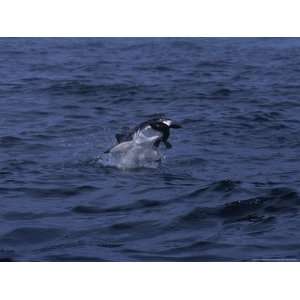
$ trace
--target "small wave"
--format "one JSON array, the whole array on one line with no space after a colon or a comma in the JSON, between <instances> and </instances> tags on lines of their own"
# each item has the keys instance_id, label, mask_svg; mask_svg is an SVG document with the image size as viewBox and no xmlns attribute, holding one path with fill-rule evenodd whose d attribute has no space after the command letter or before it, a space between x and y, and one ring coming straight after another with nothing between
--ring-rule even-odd
<instances>
[{"instance_id":1,"label":"small wave","mask_svg":"<svg viewBox=\"0 0 300 300\"><path fill-rule=\"evenodd\" d=\"M203 159L204 158L195 157L191 157L187 156L187 159L185 156L181 156L179 160L178 158L177 165L180 166L203 166L207 164L207 160Z\"/></svg>"},{"instance_id":2,"label":"small wave","mask_svg":"<svg viewBox=\"0 0 300 300\"><path fill-rule=\"evenodd\" d=\"M8 193L9 192L18 192L23 193L27 195L31 195L32 197L43 198L53 198L62 197L62 198L75 196L85 192L95 191L93 190L97 189L97 188L90 186L81 186L77 187L73 187L75 188L70 187L60 188L36 188L38 187L32 188L26 187L12 188L6 187L0 188L0 191Z\"/></svg>"},{"instance_id":3,"label":"small wave","mask_svg":"<svg viewBox=\"0 0 300 300\"><path fill-rule=\"evenodd\" d=\"M81 205L74 207L72 210L73 212L81 214L95 214L102 213L103 211L103 209L98 208L98 207L82 205Z\"/></svg>"},{"instance_id":4,"label":"small wave","mask_svg":"<svg viewBox=\"0 0 300 300\"><path fill-rule=\"evenodd\" d=\"M52 139L57 139L58 137L59 136L48 134L33 134L32 137L33 138L39 139L43 140L48 141Z\"/></svg>"},{"instance_id":5,"label":"small wave","mask_svg":"<svg viewBox=\"0 0 300 300\"><path fill-rule=\"evenodd\" d=\"M276 122L280 121L281 115L280 113L274 111L270 112L264 112L257 111L246 114L244 114L236 116L236 120L237 119L241 121L255 122L262 123L272 122Z\"/></svg>"},{"instance_id":6,"label":"small wave","mask_svg":"<svg viewBox=\"0 0 300 300\"><path fill-rule=\"evenodd\" d=\"M62 230L55 228L50 228L28 227L24 227L22 228L18 228L12 231L7 233L1 238L1 242L5 244L11 245L28 244L28 245L33 244L47 242L50 240L56 239L62 235Z\"/></svg>"},{"instance_id":7,"label":"small wave","mask_svg":"<svg viewBox=\"0 0 300 300\"><path fill-rule=\"evenodd\" d=\"M10 257L1 257L0 255L0 262L13 262L16 260L14 258Z\"/></svg>"},{"instance_id":8,"label":"small wave","mask_svg":"<svg viewBox=\"0 0 300 300\"><path fill-rule=\"evenodd\" d=\"M239 181L226 180L222 180L214 184L214 188L212 188L216 191L222 191L226 192L234 190L235 188L241 184L241 182Z\"/></svg>"},{"instance_id":9,"label":"small wave","mask_svg":"<svg viewBox=\"0 0 300 300\"><path fill-rule=\"evenodd\" d=\"M45 218L52 217L62 217L66 215L66 213L65 212L55 213L41 213L23 212L8 212L2 215L5 220L32 220Z\"/></svg>"},{"instance_id":10,"label":"small wave","mask_svg":"<svg viewBox=\"0 0 300 300\"><path fill-rule=\"evenodd\" d=\"M212 95L215 96L222 96L227 97L231 95L232 94L232 90L231 90L227 88L223 88L219 89L213 92Z\"/></svg>"},{"instance_id":11,"label":"small wave","mask_svg":"<svg viewBox=\"0 0 300 300\"><path fill-rule=\"evenodd\" d=\"M198 262L196 261L203 262L207 262L211 261L216 262L235 261L239 259L229 258L224 256L210 255L209 254L205 255L198 254L190 255L160 255L152 254L148 253L150 254L140 254L132 255L131 257L136 260L138 261L159 262Z\"/></svg>"},{"instance_id":12,"label":"small wave","mask_svg":"<svg viewBox=\"0 0 300 300\"><path fill-rule=\"evenodd\" d=\"M202 123L203 121L203 119L201 118L194 119L190 118L185 118L181 123L184 125L193 124Z\"/></svg>"},{"instance_id":13,"label":"small wave","mask_svg":"<svg viewBox=\"0 0 300 300\"><path fill-rule=\"evenodd\" d=\"M229 66L230 64L231 63L226 60L218 59L214 59L216 60L209 60L201 61L195 65L197 69L208 71L206 70L215 70L219 68L224 68Z\"/></svg>"},{"instance_id":14,"label":"small wave","mask_svg":"<svg viewBox=\"0 0 300 300\"><path fill-rule=\"evenodd\" d=\"M227 192L233 192L236 188L240 186L241 182L237 181L227 180L223 180L212 184L198 188L191 192L190 192L183 196L184 198L188 198L193 199L191 198L196 198L202 194L203 193L208 191L213 192L222 192L220 193Z\"/></svg>"},{"instance_id":15,"label":"small wave","mask_svg":"<svg viewBox=\"0 0 300 300\"><path fill-rule=\"evenodd\" d=\"M248 214L256 212L261 209L268 198L262 197L256 197L258 198L254 198L243 200L234 201L224 205L219 211L219 215L226 218L241 217L247 214Z\"/></svg>"},{"instance_id":16,"label":"small wave","mask_svg":"<svg viewBox=\"0 0 300 300\"><path fill-rule=\"evenodd\" d=\"M101 106L97 106L93 108L95 109L94 110L99 114L103 114L106 110L107 109Z\"/></svg>"},{"instance_id":17,"label":"small wave","mask_svg":"<svg viewBox=\"0 0 300 300\"><path fill-rule=\"evenodd\" d=\"M16 255L14 251L12 250L0 249L0 262L11 262L15 261L15 255Z\"/></svg>"},{"instance_id":18,"label":"small wave","mask_svg":"<svg viewBox=\"0 0 300 300\"><path fill-rule=\"evenodd\" d=\"M67 119L90 119L91 117L92 116L80 114L66 114L64 117Z\"/></svg>"},{"instance_id":19,"label":"small wave","mask_svg":"<svg viewBox=\"0 0 300 300\"><path fill-rule=\"evenodd\" d=\"M68 254L64 255L63 254L61 255L51 255L44 257L43 256L43 261L60 262L105 262L109 261L109 260L94 256L86 256L66 255Z\"/></svg>"},{"instance_id":20,"label":"small wave","mask_svg":"<svg viewBox=\"0 0 300 300\"><path fill-rule=\"evenodd\" d=\"M9 166L14 167L20 167L33 165L37 165L37 162L32 160L16 159L10 159L12 160L7 160L6 162Z\"/></svg>"},{"instance_id":21,"label":"small wave","mask_svg":"<svg viewBox=\"0 0 300 300\"><path fill-rule=\"evenodd\" d=\"M129 94L134 93L139 89L143 89L143 86L124 84L120 83L104 84L97 85L89 83L76 80L71 80L69 81L65 81L54 83L43 89L44 91L49 92L54 95L81 95L90 96L97 95L102 92L119 92L117 93L126 92Z\"/></svg>"},{"instance_id":22,"label":"small wave","mask_svg":"<svg viewBox=\"0 0 300 300\"><path fill-rule=\"evenodd\" d=\"M177 246L176 244L176 240L171 243L168 240L167 243L171 244L171 248L160 252L161 254L165 254L169 255L183 253L195 252L204 251L208 250L212 248L217 249L225 249L231 247L232 245L226 243L222 243L214 241L206 240L199 240L195 241L193 240L190 242L185 241L185 245L183 246ZM175 243L176 247L172 247ZM183 245L181 244L179 240L179 245Z\"/></svg>"},{"instance_id":23,"label":"small wave","mask_svg":"<svg viewBox=\"0 0 300 300\"><path fill-rule=\"evenodd\" d=\"M257 217L261 217L284 214L298 211L300 204L300 200L299 196L297 192L288 188L276 188L270 190L265 196L257 197L244 200L236 201L227 204L219 210L220 217L231 218L250 216L255 219Z\"/></svg>"},{"instance_id":24,"label":"small wave","mask_svg":"<svg viewBox=\"0 0 300 300\"><path fill-rule=\"evenodd\" d=\"M137 70L142 71L150 71L165 72L169 72L174 71L170 66L162 65L157 65L155 66L139 66L137 69Z\"/></svg>"},{"instance_id":25,"label":"small wave","mask_svg":"<svg viewBox=\"0 0 300 300\"><path fill-rule=\"evenodd\" d=\"M300 197L296 191L286 188L275 188L277 189L272 189L264 196L256 197L243 200L233 201L217 207L196 207L179 218L179 222L183 222L189 224L197 224L203 222L204 219L215 217L223 219L227 222L236 221L264 222L267 220L273 220L271 217L287 213L294 213L298 211L300 207ZM207 188L203 188L195 191L189 196L194 197L198 196L203 192L207 190Z\"/></svg>"},{"instance_id":26,"label":"small wave","mask_svg":"<svg viewBox=\"0 0 300 300\"><path fill-rule=\"evenodd\" d=\"M126 231L126 233L130 232L134 232L135 234L138 232L143 232L143 234L144 234L146 230L153 230L154 226L155 228L155 223L150 221L145 221L137 222L139 221L135 222L128 222L116 223L110 226L109 229L116 232Z\"/></svg>"},{"instance_id":27,"label":"small wave","mask_svg":"<svg viewBox=\"0 0 300 300\"><path fill-rule=\"evenodd\" d=\"M39 118L37 117L46 117L50 115L50 112L46 111L37 110L33 110L29 112L27 112L25 113L29 115L30 116Z\"/></svg>"},{"instance_id":28,"label":"small wave","mask_svg":"<svg viewBox=\"0 0 300 300\"><path fill-rule=\"evenodd\" d=\"M75 206L72 210L73 212L81 214L95 214L110 213L114 213L137 210L148 208L152 208L159 207L164 205L166 204L159 201L153 200L141 199L131 204L108 207L101 208L96 206L82 205Z\"/></svg>"},{"instance_id":29,"label":"small wave","mask_svg":"<svg viewBox=\"0 0 300 300\"><path fill-rule=\"evenodd\" d=\"M201 222L208 217L216 215L216 210L215 208L197 207L196 207L189 212L179 217L179 223L188 224L197 224L200 222Z\"/></svg>"},{"instance_id":30,"label":"small wave","mask_svg":"<svg viewBox=\"0 0 300 300\"><path fill-rule=\"evenodd\" d=\"M67 104L65 106L64 104L61 108L63 109L70 110L79 110L80 108L80 106L76 105Z\"/></svg>"},{"instance_id":31,"label":"small wave","mask_svg":"<svg viewBox=\"0 0 300 300\"><path fill-rule=\"evenodd\" d=\"M13 136L3 136L5 137L0 137L0 147L11 147L17 145L19 145L23 143L23 139Z\"/></svg>"}]
</instances>

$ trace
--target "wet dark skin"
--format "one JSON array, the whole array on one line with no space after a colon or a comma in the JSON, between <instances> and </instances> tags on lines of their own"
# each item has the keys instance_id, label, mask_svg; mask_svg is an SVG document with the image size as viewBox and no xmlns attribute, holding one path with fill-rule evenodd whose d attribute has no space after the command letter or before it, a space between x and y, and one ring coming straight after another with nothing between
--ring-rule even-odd
<instances>
[{"instance_id":1,"label":"wet dark skin","mask_svg":"<svg viewBox=\"0 0 300 300\"><path fill-rule=\"evenodd\" d=\"M170 128L181 128L181 125L177 124L172 124L169 126L162 122L158 122L160 123L150 123L150 126L154 129L161 132L163 135L161 139L157 140L154 144L155 148L159 146L162 141L167 149L173 148L172 147L172 145L167 141L170 135Z\"/></svg>"}]
</instances>

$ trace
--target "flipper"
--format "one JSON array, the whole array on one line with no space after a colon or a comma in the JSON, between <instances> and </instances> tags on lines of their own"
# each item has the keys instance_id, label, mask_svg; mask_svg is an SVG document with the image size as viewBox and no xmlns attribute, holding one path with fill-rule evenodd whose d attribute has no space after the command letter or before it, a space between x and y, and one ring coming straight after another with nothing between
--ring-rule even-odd
<instances>
[{"instance_id":1,"label":"flipper","mask_svg":"<svg viewBox=\"0 0 300 300\"><path fill-rule=\"evenodd\" d=\"M158 148L161 142L163 142L165 146L167 149L171 149L172 147L172 145L167 141L163 141L160 139L158 140L154 143L154 146Z\"/></svg>"},{"instance_id":2,"label":"flipper","mask_svg":"<svg viewBox=\"0 0 300 300\"><path fill-rule=\"evenodd\" d=\"M164 141L164 143L167 149L171 149L172 147L172 146L168 141Z\"/></svg>"}]
</instances>

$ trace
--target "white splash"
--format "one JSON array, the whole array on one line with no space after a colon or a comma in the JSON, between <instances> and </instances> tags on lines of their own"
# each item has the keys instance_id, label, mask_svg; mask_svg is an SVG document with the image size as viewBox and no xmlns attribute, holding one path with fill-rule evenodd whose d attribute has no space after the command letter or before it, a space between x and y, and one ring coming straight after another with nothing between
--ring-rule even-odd
<instances>
[{"instance_id":1,"label":"white splash","mask_svg":"<svg viewBox=\"0 0 300 300\"><path fill-rule=\"evenodd\" d=\"M153 144L157 139L161 138L161 134L153 130L150 127L145 130L136 132L134 136L132 141L124 142L117 145L111 149L109 153L105 154L99 158L98 162L105 166L109 166L116 167L122 169L145 168L157 168L160 164L163 157L158 149L153 146Z\"/></svg>"}]
</instances>

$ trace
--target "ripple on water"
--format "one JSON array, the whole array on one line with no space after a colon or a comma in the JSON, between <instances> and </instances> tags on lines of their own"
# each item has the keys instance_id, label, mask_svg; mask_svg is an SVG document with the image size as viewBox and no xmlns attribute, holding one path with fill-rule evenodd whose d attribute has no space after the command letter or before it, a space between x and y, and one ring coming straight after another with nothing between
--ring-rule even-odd
<instances>
[{"instance_id":1,"label":"ripple on water","mask_svg":"<svg viewBox=\"0 0 300 300\"><path fill-rule=\"evenodd\" d=\"M273 220L283 214L296 213L300 210L300 199L298 194L296 191L286 188L270 189L266 194L266 195L243 200L234 201L221 205L213 207L197 206L179 217L179 223L188 224L192 225L201 223L206 219L219 219L228 222L232 222L248 220L252 222L259 221ZM194 194L193 197L199 196L203 190L201 190Z\"/></svg>"},{"instance_id":2,"label":"ripple on water","mask_svg":"<svg viewBox=\"0 0 300 300\"><path fill-rule=\"evenodd\" d=\"M101 207L86 205L79 205L72 208L72 211L76 213L83 214L99 214L124 212L127 211L141 210L145 208L151 208L160 207L166 205L163 202L154 200L153 200L142 199L130 204L119 205L108 207Z\"/></svg>"},{"instance_id":3,"label":"ripple on water","mask_svg":"<svg viewBox=\"0 0 300 300\"><path fill-rule=\"evenodd\" d=\"M4 137L0 137L0 147L6 148L10 147L14 147L14 146L23 144L24 142L25 141L21 138L13 136L2 136Z\"/></svg>"},{"instance_id":4,"label":"ripple on water","mask_svg":"<svg viewBox=\"0 0 300 300\"><path fill-rule=\"evenodd\" d=\"M18 228L7 233L3 235L0 239L3 245L18 245L31 246L32 244L45 243L58 238L62 236L64 232L63 230L56 228L50 228L28 227L21 227L23 228Z\"/></svg>"},{"instance_id":5,"label":"ripple on water","mask_svg":"<svg viewBox=\"0 0 300 300\"><path fill-rule=\"evenodd\" d=\"M273 215L275 216L287 213L297 212L300 207L300 200L299 196L297 192L291 189L287 188L276 188L270 190L265 196L257 197L249 199L239 201L235 201L227 204L220 210L220 214L222 217L231 218L241 217L246 215L253 214L260 216L268 215L267 216Z\"/></svg>"},{"instance_id":6,"label":"ripple on water","mask_svg":"<svg viewBox=\"0 0 300 300\"><path fill-rule=\"evenodd\" d=\"M194 190L194 191L188 193L178 198L195 199L197 199L200 195L207 192L211 192L224 193L233 192L238 189L242 182L230 180L223 180L207 185L203 186Z\"/></svg>"}]
</instances>

